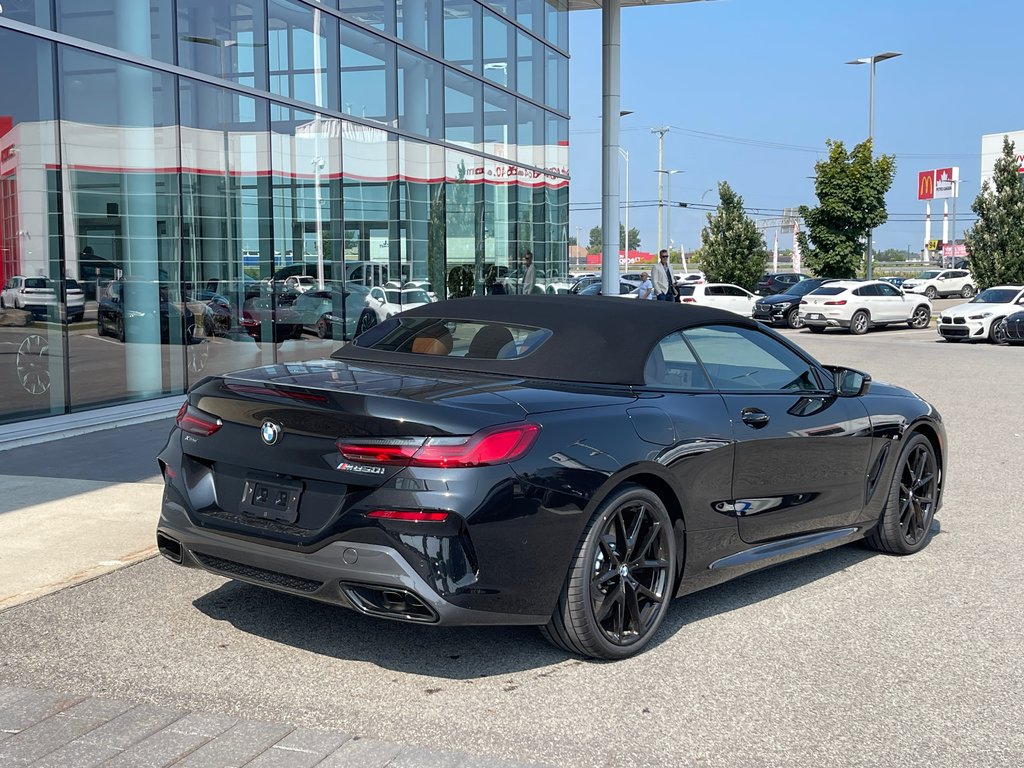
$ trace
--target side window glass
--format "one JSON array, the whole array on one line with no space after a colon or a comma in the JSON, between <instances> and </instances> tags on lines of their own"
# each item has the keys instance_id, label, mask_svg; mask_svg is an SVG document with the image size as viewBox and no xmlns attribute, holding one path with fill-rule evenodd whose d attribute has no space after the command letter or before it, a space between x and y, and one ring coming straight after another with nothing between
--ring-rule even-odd
<instances>
[{"instance_id":1,"label":"side window glass","mask_svg":"<svg viewBox=\"0 0 1024 768\"><path fill-rule=\"evenodd\" d=\"M710 386L707 378L693 352L680 333L673 333L660 341L651 352L645 367L645 386L667 389L696 390L709 390Z\"/></svg>"},{"instance_id":2,"label":"side window glass","mask_svg":"<svg viewBox=\"0 0 1024 768\"><path fill-rule=\"evenodd\" d=\"M879 284L880 285L875 286L878 291L880 295L885 296L894 297L898 297L900 294L895 288L887 284L883 285Z\"/></svg>"},{"instance_id":3,"label":"side window glass","mask_svg":"<svg viewBox=\"0 0 1024 768\"><path fill-rule=\"evenodd\" d=\"M728 391L744 390L777 391L820 391L820 385L812 367L793 351L775 339L755 329L727 326L708 326L683 331L682 335L689 342L710 378L713 388Z\"/></svg>"}]
</instances>

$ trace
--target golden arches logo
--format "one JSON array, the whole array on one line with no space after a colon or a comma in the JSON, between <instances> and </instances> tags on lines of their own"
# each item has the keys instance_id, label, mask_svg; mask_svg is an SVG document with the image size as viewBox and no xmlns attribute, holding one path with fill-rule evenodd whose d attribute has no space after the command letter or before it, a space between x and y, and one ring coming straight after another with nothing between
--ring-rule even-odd
<instances>
[{"instance_id":1,"label":"golden arches logo","mask_svg":"<svg viewBox=\"0 0 1024 768\"><path fill-rule=\"evenodd\" d=\"M921 200L934 198L935 182L934 171L928 171L919 173L919 185L918 196Z\"/></svg>"}]
</instances>

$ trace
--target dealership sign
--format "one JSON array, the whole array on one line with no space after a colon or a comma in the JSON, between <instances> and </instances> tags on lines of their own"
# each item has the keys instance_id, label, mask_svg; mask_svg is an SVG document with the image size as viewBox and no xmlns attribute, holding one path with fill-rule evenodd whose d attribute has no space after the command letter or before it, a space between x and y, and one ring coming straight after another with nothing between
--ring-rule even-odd
<instances>
[{"instance_id":1,"label":"dealership sign","mask_svg":"<svg viewBox=\"0 0 1024 768\"><path fill-rule=\"evenodd\" d=\"M958 197L957 184L959 180L959 167L949 167L919 172L918 187L918 200L942 199Z\"/></svg>"}]
</instances>

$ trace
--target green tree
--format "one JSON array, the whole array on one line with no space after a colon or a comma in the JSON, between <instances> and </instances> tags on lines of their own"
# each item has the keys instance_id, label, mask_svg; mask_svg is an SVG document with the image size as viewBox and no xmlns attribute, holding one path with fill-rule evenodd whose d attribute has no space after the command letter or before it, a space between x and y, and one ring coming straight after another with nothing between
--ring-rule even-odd
<instances>
[{"instance_id":1,"label":"green tree","mask_svg":"<svg viewBox=\"0 0 1024 768\"><path fill-rule=\"evenodd\" d=\"M629 250L639 250L640 246L640 239L639 230L636 228L630 228L629 233ZM624 225L620 223L619 246L620 250L624 250L625 234L625 229Z\"/></svg>"},{"instance_id":2,"label":"green tree","mask_svg":"<svg viewBox=\"0 0 1024 768\"><path fill-rule=\"evenodd\" d=\"M806 230L799 233L799 243L805 263L812 272L821 277L854 278L863 266L867 232L888 220L884 197L892 184L896 168L894 156L885 154L873 159L871 140L863 141L848 153L841 141L827 140L829 157L815 164L815 190L820 204L814 207L800 206L800 214L806 224Z\"/></svg>"},{"instance_id":3,"label":"green tree","mask_svg":"<svg viewBox=\"0 0 1024 768\"><path fill-rule=\"evenodd\" d=\"M589 243L587 249L589 253L593 254L602 252L603 245L602 242L603 229L599 226L593 226L589 232Z\"/></svg>"},{"instance_id":4,"label":"green tree","mask_svg":"<svg viewBox=\"0 0 1024 768\"><path fill-rule=\"evenodd\" d=\"M700 260L704 271L710 281L733 283L752 290L763 273L769 255L762 237L755 224L744 212L742 198L732 190L727 182L719 182L719 204L714 214L707 213L707 224L701 232Z\"/></svg>"},{"instance_id":5,"label":"green tree","mask_svg":"<svg viewBox=\"0 0 1024 768\"><path fill-rule=\"evenodd\" d=\"M971 208L979 218L965 236L965 240L971 271L980 289L999 284L1021 284L1024 280L1024 181L1019 173L1014 144L1004 137L1003 154L995 163L992 185L988 180L984 183Z\"/></svg>"}]
</instances>

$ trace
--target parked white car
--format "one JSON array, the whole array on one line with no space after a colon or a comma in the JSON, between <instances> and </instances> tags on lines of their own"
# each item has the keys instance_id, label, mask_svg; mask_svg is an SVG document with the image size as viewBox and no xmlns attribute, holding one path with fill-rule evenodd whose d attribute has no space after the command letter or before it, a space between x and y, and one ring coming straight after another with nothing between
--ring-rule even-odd
<instances>
[{"instance_id":1,"label":"parked white car","mask_svg":"<svg viewBox=\"0 0 1024 768\"><path fill-rule=\"evenodd\" d=\"M889 283L882 281L859 281L847 280L830 282L805 295L800 303L799 316L811 332L820 333L827 328L846 328L853 334L864 334L870 328L896 323L905 323L916 329L925 328L930 321L932 308L929 300L926 296L907 295Z\"/></svg>"},{"instance_id":2,"label":"parked white car","mask_svg":"<svg viewBox=\"0 0 1024 768\"><path fill-rule=\"evenodd\" d=\"M956 295L965 298L971 298L976 292L976 284L969 271L962 269L934 269L924 271L916 277L903 281L900 287L906 293L922 294L931 299Z\"/></svg>"},{"instance_id":3,"label":"parked white car","mask_svg":"<svg viewBox=\"0 0 1024 768\"><path fill-rule=\"evenodd\" d=\"M35 314L46 314L49 307L56 305L58 300L58 282L45 277L33 277L17 275L11 277L0 292L0 308L11 308L27 310ZM84 316L85 294L75 279L68 278L66 288L68 322L80 322Z\"/></svg>"},{"instance_id":4,"label":"parked white car","mask_svg":"<svg viewBox=\"0 0 1024 768\"><path fill-rule=\"evenodd\" d=\"M957 342L963 339L975 339L986 340L999 344L1005 342L1005 327L1002 322L1007 316L1024 308L1024 286L996 286L982 291L969 302L946 309L941 312L937 327L940 336L948 342Z\"/></svg>"},{"instance_id":5,"label":"parked white car","mask_svg":"<svg viewBox=\"0 0 1024 768\"><path fill-rule=\"evenodd\" d=\"M366 299L366 306L376 314L379 323L403 311L421 306L430 303L430 298L427 292L421 288L402 288L396 283L388 283L385 287L375 286L370 289Z\"/></svg>"},{"instance_id":6,"label":"parked white car","mask_svg":"<svg viewBox=\"0 0 1024 768\"><path fill-rule=\"evenodd\" d=\"M733 284L713 283L699 283L677 284L681 303L715 307L727 310L748 317L752 316L757 296L739 286Z\"/></svg>"}]
</instances>

